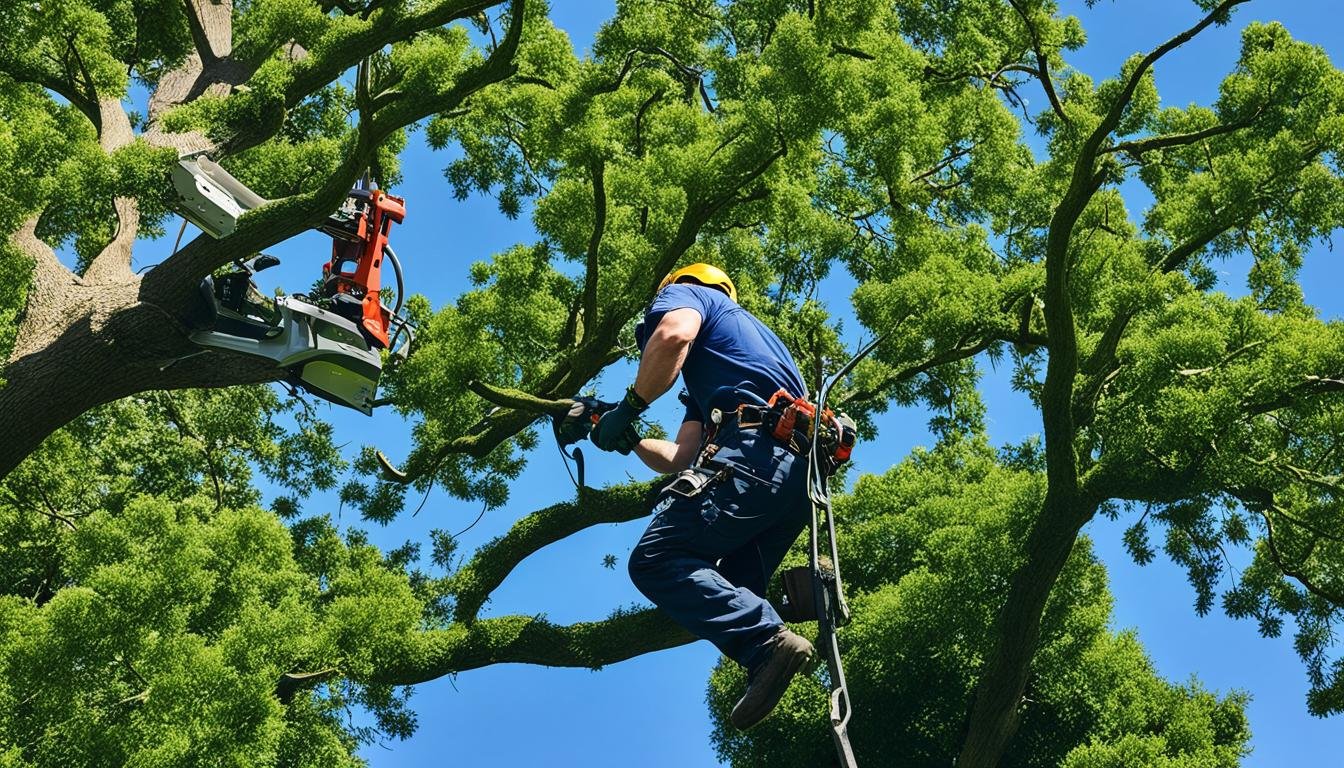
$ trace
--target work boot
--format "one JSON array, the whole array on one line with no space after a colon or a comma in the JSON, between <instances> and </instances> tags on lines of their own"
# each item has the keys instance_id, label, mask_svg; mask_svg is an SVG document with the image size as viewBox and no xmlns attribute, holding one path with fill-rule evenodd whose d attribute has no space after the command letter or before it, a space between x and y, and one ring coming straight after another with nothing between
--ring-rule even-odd
<instances>
[{"instance_id":1,"label":"work boot","mask_svg":"<svg viewBox=\"0 0 1344 768\"><path fill-rule=\"evenodd\" d=\"M796 673L811 661L815 648L805 639L784 627L768 642L769 654L764 662L749 674L747 689L732 711L730 721L736 729L745 730L753 726L770 714L788 687L791 680Z\"/></svg>"}]
</instances>

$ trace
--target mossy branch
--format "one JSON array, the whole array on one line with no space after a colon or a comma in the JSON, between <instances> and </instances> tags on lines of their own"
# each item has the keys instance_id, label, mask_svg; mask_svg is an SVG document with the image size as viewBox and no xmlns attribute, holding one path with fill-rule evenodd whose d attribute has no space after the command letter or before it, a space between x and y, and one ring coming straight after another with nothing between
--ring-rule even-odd
<instances>
[{"instance_id":1,"label":"mossy branch","mask_svg":"<svg viewBox=\"0 0 1344 768\"><path fill-rule=\"evenodd\" d=\"M573 405L573 399L551 399L538 397L514 388L499 387L477 380L472 380L467 383L467 388L492 404L521 411L547 415L565 415Z\"/></svg>"},{"instance_id":2,"label":"mossy branch","mask_svg":"<svg viewBox=\"0 0 1344 768\"><path fill-rule=\"evenodd\" d=\"M600 489L584 489L579 500L558 503L532 513L522 518L504 535L480 547L469 561L454 575L448 588L456 597L455 619L459 622L469 624L475 621L480 608L493 592L522 560L546 546L564 539L586 528L602 523L617 523L637 519L649 513L651 497L662 484L661 479Z\"/></svg>"},{"instance_id":3,"label":"mossy branch","mask_svg":"<svg viewBox=\"0 0 1344 768\"><path fill-rule=\"evenodd\" d=\"M469 627L457 624L446 629L421 632L399 658L383 658L368 682L387 685L415 685L450 674L502 663L523 663L557 667L573 667L593 669L648 653L684 645L696 639L659 610L650 608L631 612L619 612L602 621L557 625L540 616L508 616L477 621Z\"/></svg>"}]
</instances>

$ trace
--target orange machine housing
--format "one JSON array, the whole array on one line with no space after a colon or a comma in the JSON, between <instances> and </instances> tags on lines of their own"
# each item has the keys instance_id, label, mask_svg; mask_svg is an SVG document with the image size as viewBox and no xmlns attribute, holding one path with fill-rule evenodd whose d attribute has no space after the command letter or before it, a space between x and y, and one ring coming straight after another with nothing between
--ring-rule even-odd
<instances>
[{"instance_id":1,"label":"orange machine housing","mask_svg":"<svg viewBox=\"0 0 1344 768\"><path fill-rule=\"evenodd\" d=\"M388 349L391 314L381 301L381 269L392 223L402 223L405 215L405 200L378 189L353 189L340 211L330 218L322 230L333 237L332 259L323 268L323 294L339 303L360 304L357 321L372 346Z\"/></svg>"}]
</instances>

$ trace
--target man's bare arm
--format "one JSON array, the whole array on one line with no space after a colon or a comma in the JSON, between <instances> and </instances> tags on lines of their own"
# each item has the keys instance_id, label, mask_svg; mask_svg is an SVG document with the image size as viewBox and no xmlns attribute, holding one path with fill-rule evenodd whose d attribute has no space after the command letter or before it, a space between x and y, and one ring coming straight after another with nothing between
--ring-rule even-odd
<instances>
[{"instance_id":1,"label":"man's bare arm","mask_svg":"<svg viewBox=\"0 0 1344 768\"><path fill-rule=\"evenodd\" d=\"M634 450L637 456L653 471L665 474L680 471L689 467L698 452L703 433L702 421L687 421L682 423L675 441L652 439L643 439L636 445Z\"/></svg>"},{"instance_id":2,"label":"man's bare arm","mask_svg":"<svg viewBox=\"0 0 1344 768\"><path fill-rule=\"evenodd\" d=\"M699 332L702 320L699 312L690 308L680 308L666 312L653 330L644 348L634 386L635 393L646 403L652 403L672 386L680 372L690 348Z\"/></svg>"}]
</instances>

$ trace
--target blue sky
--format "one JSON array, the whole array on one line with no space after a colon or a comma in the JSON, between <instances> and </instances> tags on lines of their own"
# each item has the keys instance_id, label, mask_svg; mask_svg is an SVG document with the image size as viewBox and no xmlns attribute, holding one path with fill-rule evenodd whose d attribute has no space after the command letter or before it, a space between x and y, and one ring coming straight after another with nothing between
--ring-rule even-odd
<instances>
[{"instance_id":1,"label":"blue sky","mask_svg":"<svg viewBox=\"0 0 1344 768\"><path fill-rule=\"evenodd\" d=\"M455 763L509 766L717 766L708 742L709 724L704 703L707 674L718 658L711 645L699 643L611 666L598 672L505 664L418 686L412 701L421 728L410 740L366 747L361 753L377 768ZM1131 562L1119 542L1125 523L1099 519L1086 529L1110 571L1115 600L1114 628L1135 628L1161 674L1179 682L1194 676L1214 690L1244 689L1253 696L1249 711L1254 737L1249 766L1330 764L1344 731L1339 720L1312 719L1305 711L1306 676L1288 638L1262 639L1251 622L1233 622L1218 614L1197 618L1185 574L1162 558L1142 569ZM510 222L487 197L456 202L440 172L449 158L427 151L420 136L413 136L403 164L406 180L395 192L408 198L406 223L392 235L412 290L428 295L436 306L451 302L465 285L468 264L536 236L525 216ZM556 623L601 618L617 607L643 602L623 570L602 568L602 556L613 553L623 563L644 522L593 528L530 557L496 593L485 615L546 613ZM1239 30L1253 19L1280 19L1296 37L1324 46L1337 64L1344 59L1344 37L1331 0L1260 0L1238 10L1230 27L1211 29L1158 65L1157 82L1165 104L1210 103L1236 58ZM1097 79L1112 76L1128 54L1152 48L1197 19L1196 6L1187 0L1104 0L1089 10L1081 0L1064 0L1064 10L1079 15L1091 39L1069 62ZM557 453L545 444L534 455L505 508L489 512L461 541L464 553L505 531L519 516L573 493ZM390 548L408 540L426 541L429 529L460 530L477 517L479 508L433 492L417 516L408 515L385 528L362 525L348 509L341 522L367 528L375 542ZM855 455L860 471L881 473L918 444L931 444L921 411L899 410L882 417L879 437ZM989 371L985 389L992 440L998 445L1040 432L1039 414L1007 386L1003 375ZM409 450L409 426L389 411L367 417L331 407L338 443L375 443L395 458ZM310 232L272 249L285 263L264 275L264 286L307 287L329 252L328 238ZM1328 317L1344 315L1338 259L1322 245L1308 256L1302 278L1307 297ZM553 17L583 51L602 20L613 11L614 0L554 1ZM589 450L588 483L598 485L651 476L637 461ZM598 390L614 398L632 373L621 367L607 372ZM825 295L835 315L848 315L847 284L841 279ZM1226 290L1242 292L1246 265L1233 261L1223 265ZM139 248L137 267L163 258L163 242ZM337 511L334 499L323 495L305 503L307 512ZM658 403L655 412L672 421L669 403ZM1141 209L1144 196L1128 191L1132 208ZM1045 100L1036 97L1030 110L1039 111Z\"/></svg>"}]
</instances>

